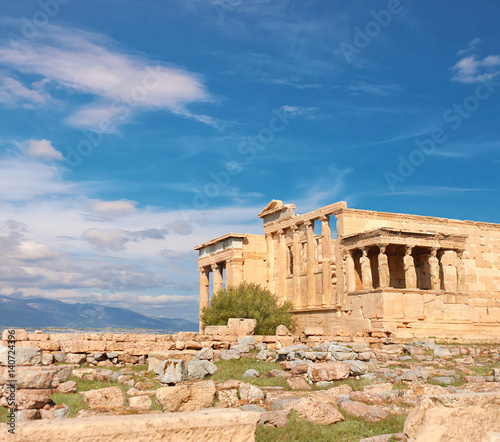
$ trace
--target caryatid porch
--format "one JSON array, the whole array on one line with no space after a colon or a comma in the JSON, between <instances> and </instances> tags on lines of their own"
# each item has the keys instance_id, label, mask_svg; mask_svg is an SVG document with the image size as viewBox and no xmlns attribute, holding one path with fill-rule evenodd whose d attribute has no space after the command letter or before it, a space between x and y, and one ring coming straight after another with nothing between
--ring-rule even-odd
<instances>
[{"instance_id":1,"label":"caryatid porch","mask_svg":"<svg viewBox=\"0 0 500 442\"><path fill-rule=\"evenodd\" d=\"M345 255L346 290L348 294L361 291L370 291L376 289L407 289L458 292L464 292L465 274L464 264L462 259L467 235L448 235L432 232L409 231L386 228L382 228L342 237L340 243Z\"/></svg>"}]
</instances>

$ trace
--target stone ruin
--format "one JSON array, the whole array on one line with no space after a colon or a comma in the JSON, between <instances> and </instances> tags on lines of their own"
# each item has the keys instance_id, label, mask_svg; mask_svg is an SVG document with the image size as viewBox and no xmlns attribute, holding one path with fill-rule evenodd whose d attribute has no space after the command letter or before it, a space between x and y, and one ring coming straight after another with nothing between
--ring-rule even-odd
<instances>
[{"instance_id":1,"label":"stone ruin","mask_svg":"<svg viewBox=\"0 0 500 442\"><path fill-rule=\"evenodd\" d=\"M215 293L225 285L236 285L243 281L258 283L275 294L280 301L289 301L300 329L321 326L329 336L388 336L402 338L425 338L431 336L439 338L496 339L500 336L500 224L353 209L344 202L338 202L302 215L295 214L295 206L273 199L258 216L263 220L263 235L231 233L198 245L200 279L200 311L209 304L210 294ZM336 219L336 234L332 224Z\"/></svg>"},{"instance_id":2,"label":"stone ruin","mask_svg":"<svg viewBox=\"0 0 500 442\"><path fill-rule=\"evenodd\" d=\"M453 440L493 441L500 429L497 417L500 412L500 354L497 344L436 343L434 339L422 340L367 336L346 337L327 335L321 327L309 327L294 335L284 326L279 326L273 336L254 336L255 320L232 319L227 326L207 329L214 334L180 333L173 335L153 335L100 333L78 334L29 333L16 329L16 340L17 432L12 441L112 440L222 440L253 441L257 423L273 427L286 425L291 409L300 417L318 425L333 425L344 420L347 413L373 423L386 419L390 415L407 415L405 433L384 436L371 442L393 438L412 441ZM279 367L263 374L252 368L245 372L243 380L212 381L209 377L217 372L218 361L243 358L278 363ZM75 378L91 381L113 382L121 385L80 392L89 409L79 411L76 419L67 419L70 407L53 403L50 396L56 392L77 394ZM0 406L5 406L9 393L7 386L6 331L0 344ZM274 378L286 381L287 387L259 387L251 382L255 378ZM363 381L363 389L353 390L348 380ZM148 371L140 372L130 369L145 363ZM486 363L498 367L488 371L480 370ZM0 424L0 431L7 431L7 424ZM155 402L161 410L150 410Z\"/></svg>"}]
</instances>

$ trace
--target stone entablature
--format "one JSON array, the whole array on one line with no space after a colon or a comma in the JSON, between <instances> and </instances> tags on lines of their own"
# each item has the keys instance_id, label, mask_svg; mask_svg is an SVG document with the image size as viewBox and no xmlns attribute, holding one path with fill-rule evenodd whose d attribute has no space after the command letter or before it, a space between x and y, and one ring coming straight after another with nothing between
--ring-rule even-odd
<instances>
[{"instance_id":1,"label":"stone entablature","mask_svg":"<svg viewBox=\"0 0 500 442\"><path fill-rule=\"evenodd\" d=\"M263 219L264 236L259 235L259 249L248 243L238 255L241 279L259 283L274 293L281 302L289 301L300 326L321 326L330 333L350 334L379 331L404 335L424 336L432 331L433 336L448 337L450 329L461 338L478 336L479 330L490 335L500 332L500 224L352 209L343 201L328 205L304 214L295 214L295 206L273 199L258 216ZM434 315L430 309L423 308L424 316L393 319L388 308L380 308L392 295L401 299L414 296L418 304L427 302L426 297L435 297L445 311L442 315ZM214 271L214 287L221 287L221 282L214 264L219 266L220 258L232 257L237 249L223 249L212 252L199 258L201 274L200 306L208 305L208 274ZM249 264L259 269L258 276L251 277L247 269ZM222 237L201 246L211 245L228 238ZM365 298L361 305L357 300L360 296ZM337 235L333 234L335 221ZM451 305L446 301L454 297ZM252 254L252 261L245 259ZM384 296L379 296L382 289Z\"/></svg>"}]
</instances>

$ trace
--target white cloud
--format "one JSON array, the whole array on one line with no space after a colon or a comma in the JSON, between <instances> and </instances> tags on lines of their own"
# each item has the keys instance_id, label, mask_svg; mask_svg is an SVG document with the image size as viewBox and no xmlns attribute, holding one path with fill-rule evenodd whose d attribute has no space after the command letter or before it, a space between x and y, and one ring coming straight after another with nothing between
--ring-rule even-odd
<instances>
[{"instance_id":1,"label":"white cloud","mask_svg":"<svg viewBox=\"0 0 500 442\"><path fill-rule=\"evenodd\" d=\"M77 126L97 126L103 118L117 118L118 111L112 107L113 103L122 103L130 109L156 110L163 109L194 118L207 124L213 123L209 117L192 114L184 107L193 102L207 101L211 98L200 78L191 72L152 61L141 55L127 54L117 48L117 44L106 37L95 33L52 25L45 25L43 34L26 44L15 46L3 45L0 49L0 62L23 73L40 75L54 84L64 87L76 93L93 95L98 98L97 106L89 106L69 117L68 121Z\"/></svg>"},{"instance_id":2,"label":"white cloud","mask_svg":"<svg viewBox=\"0 0 500 442\"><path fill-rule=\"evenodd\" d=\"M137 210L135 206L136 202L127 200L121 200L117 201L96 201L92 203L91 207L93 211L103 214L111 216L119 216L128 215L137 212Z\"/></svg>"},{"instance_id":3,"label":"white cloud","mask_svg":"<svg viewBox=\"0 0 500 442\"><path fill-rule=\"evenodd\" d=\"M295 117L301 115L313 114L317 109L317 108L308 107L304 107L292 105L284 105L279 109L282 111L289 114L291 117Z\"/></svg>"},{"instance_id":4,"label":"white cloud","mask_svg":"<svg viewBox=\"0 0 500 442\"><path fill-rule=\"evenodd\" d=\"M482 59L474 54L463 58L456 63L452 69L457 72L452 78L452 80L464 83L474 83L491 80L500 74L500 55L491 55L487 56Z\"/></svg>"},{"instance_id":5,"label":"white cloud","mask_svg":"<svg viewBox=\"0 0 500 442\"><path fill-rule=\"evenodd\" d=\"M37 158L41 158L46 160L50 160L54 159L59 160L64 160L62 153L54 148L49 140L30 140L26 152L30 157Z\"/></svg>"},{"instance_id":6,"label":"white cloud","mask_svg":"<svg viewBox=\"0 0 500 442\"><path fill-rule=\"evenodd\" d=\"M8 104L12 105L20 102L22 103L45 104L51 98L45 93L35 89L31 89L25 86L17 80L11 77L0 79L0 103Z\"/></svg>"}]
</instances>

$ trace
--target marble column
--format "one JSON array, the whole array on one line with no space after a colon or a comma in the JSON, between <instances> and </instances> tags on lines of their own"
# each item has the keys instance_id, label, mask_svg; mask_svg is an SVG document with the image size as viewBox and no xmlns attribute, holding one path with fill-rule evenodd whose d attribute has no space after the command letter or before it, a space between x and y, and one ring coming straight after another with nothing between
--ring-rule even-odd
<instances>
[{"instance_id":1,"label":"marble column","mask_svg":"<svg viewBox=\"0 0 500 442\"><path fill-rule=\"evenodd\" d=\"M219 264L215 264L211 266L211 267L213 275L213 295L216 295L223 287L223 282L222 269L220 265Z\"/></svg>"},{"instance_id":2,"label":"marble column","mask_svg":"<svg viewBox=\"0 0 500 442\"><path fill-rule=\"evenodd\" d=\"M322 229L322 235L321 239L322 249L322 300L321 304L330 306L333 305L332 292L331 258L331 230L329 222L329 215L325 215L320 218Z\"/></svg>"},{"instance_id":3,"label":"marble column","mask_svg":"<svg viewBox=\"0 0 500 442\"><path fill-rule=\"evenodd\" d=\"M274 272L274 245L272 232L265 235L266 242L267 256L267 271L268 289L272 292L270 293L275 293Z\"/></svg>"},{"instance_id":4,"label":"marble column","mask_svg":"<svg viewBox=\"0 0 500 442\"><path fill-rule=\"evenodd\" d=\"M283 230L280 230L277 232L278 236L278 251L279 273L279 294L278 298L281 302L285 302L288 299L287 294L286 280L288 272L287 265L287 257L286 238Z\"/></svg>"},{"instance_id":5,"label":"marble column","mask_svg":"<svg viewBox=\"0 0 500 442\"><path fill-rule=\"evenodd\" d=\"M292 304L294 308L299 308L302 306L301 299L300 274L300 259L301 257L299 241L299 231L298 226L294 225L291 229L292 231L292 243L293 265L293 293Z\"/></svg>"},{"instance_id":6,"label":"marble column","mask_svg":"<svg viewBox=\"0 0 500 442\"><path fill-rule=\"evenodd\" d=\"M385 252L386 252L386 245L382 244L379 247L378 263L379 281L379 286L382 288L386 288L390 286L390 273L388 261L388 257Z\"/></svg>"},{"instance_id":7,"label":"marble column","mask_svg":"<svg viewBox=\"0 0 500 442\"><path fill-rule=\"evenodd\" d=\"M413 255L411 255L413 247L407 246L405 250L405 255L403 259L404 268L405 274L405 287L413 289L417 288L417 278Z\"/></svg>"},{"instance_id":8,"label":"marble column","mask_svg":"<svg viewBox=\"0 0 500 442\"><path fill-rule=\"evenodd\" d=\"M310 307L314 306L316 304L315 293L316 292L315 285L315 256L314 221L310 220L305 222L306 229L307 249L307 306Z\"/></svg>"},{"instance_id":9,"label":"marble column","mask_svg":"<svg viewBox=\"0 0 500 442\"><path fill-rule=\"evenodd\" d=\"M202 328L201 315L204 308L208 307L209 303L209 275L210 271L204 267L199 267L200 277L200 284L199 305L200 321L199 328L201 334Z\"/></svg>"},{"instance_id":10,"label":"marble column","mask_svg":"<svg viewBox=\"0 0 500 442\"><path fill-rule=\"evenodd\" d=\"M370 259L367 254L367 250L364 246L362 249L361 247L362 252L362 256L360 257L361 273L361 277L364 290L373 290L373 284Z\"/></svg>"}]
</instances>

